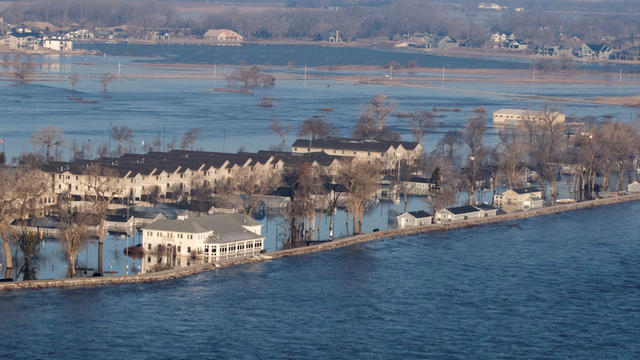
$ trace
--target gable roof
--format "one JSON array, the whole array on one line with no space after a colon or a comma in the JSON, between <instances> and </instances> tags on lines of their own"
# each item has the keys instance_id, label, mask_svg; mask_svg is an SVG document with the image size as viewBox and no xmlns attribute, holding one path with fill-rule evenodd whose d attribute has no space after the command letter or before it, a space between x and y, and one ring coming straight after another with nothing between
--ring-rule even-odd
<instances>
[{"instance_id":1,"label":"gable roof","mask_svg":"<svg viewBox=\"0 0 640 360\"><path fill-rule=\"evenodd\" d=\"M407 213L409 214L416 218L425 218L433 216L427 212L423 210L419 210L417 211L411 211Z\"/></svg>"},{"instance_id":2,"label":"gable roof","mask_svg":"<svg viewBox=\"0 0 640 360\"><path fill-rule=\"evenodd\" d=\"M292 146L295 147L308 147L318 148L362 151L385 152L391 147L396 148L401 145L404 149L413 150L418 146L418 142L396 141L389 141L366 139L345 138L333 137L312 140L306 139L297 139Z\"/></svg>"},{"instance_id":3,"label":"gable roof","mask_svg":"<svg viewBox=\"0 0 640 360\"><path fill-rule=\"evenodd\" d=\"M144 227L143 230L158 231L180 232L185 233L205 233L212 232L205 241L208 243L212 243L234 241L261 238L261 236L244 228L244 226L259 226L262 224L248 216L240 214L217 213L211 215L199 217L192 217L181 220L160 219Z\"/></svg>"},{"instance_id":4,"label":"gable roof","mask_svg":"<svg viewBox=\"0 0 640 360\"><path fill-rule=\"evenodd\" d=\"M530 187L525 187L510 189L520 195L530 193L539 192L541 191L538 187L532 186L528 186Z\"/></svg>"},{"instance_id":5,"label":"gable roof","mask_svg":"<svg viewBox=\"0 0 640 360\"><path fill-rule=\"evenodd\" d=\"M481 210L471 205L464 205L466 206L454 207L445 209L456 215L468 213L477 212Z\"/></svg>"}]
</instances>

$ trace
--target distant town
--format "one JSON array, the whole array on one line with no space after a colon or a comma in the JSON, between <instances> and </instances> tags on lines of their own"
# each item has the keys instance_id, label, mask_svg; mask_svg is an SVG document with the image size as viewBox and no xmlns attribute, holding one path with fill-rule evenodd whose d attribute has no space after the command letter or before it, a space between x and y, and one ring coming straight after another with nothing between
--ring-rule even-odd
<instances>
[{"instance_id":1,"label":"distant town","mask_svg":"<svg viewBox=\"0 0 640 360\"><path fill-rule=\"evenodd\" d=\"M121 16L108 17L100 12L100 7L92 4L67 14L50 14L35 1L33 5L21 4L9 5L0 15L0 42L6 50L29 53L49 52L70 53L74 51L74 42L198 43L217 44L230 44L297 41L363 46L409 48L418 51L459 51L480 56L534 56L540 59L635 62L640 60L640 39L637 25L623 11L610 14L596 15L598 4L591 4L594 13L562 8L557 11L577 14L559 19L550 4L547 9L535 7L513 6L498 3L472 2L449 6L428 2L420 9L426 14L423 20L410 15L417 9L415 3L408 1L391 1L389 5L353 4L349 2L333 6L291 1L284 7L257 4L252 7L215 4L203 5L203 9L211 10L198 17L192 16L188 8L148 6L145 13L138 5L117 3L110 12ZM366 20L380 22L382 27L375 32L367 27ZM306 28L300 27L301 18L306 16L313 25ZM569 64L556 64L556 68L566 69ZM550 68L551 64L541 62L541 68ZM615 23L607 23L604 17L614 19ZM458 19L460 15L466 16L466 23ZM237 13L247 9L242 18ZM405 15L403 22L396 19ZM87 17L79 16L83 11Z\"/></svg>"}]
</instances>

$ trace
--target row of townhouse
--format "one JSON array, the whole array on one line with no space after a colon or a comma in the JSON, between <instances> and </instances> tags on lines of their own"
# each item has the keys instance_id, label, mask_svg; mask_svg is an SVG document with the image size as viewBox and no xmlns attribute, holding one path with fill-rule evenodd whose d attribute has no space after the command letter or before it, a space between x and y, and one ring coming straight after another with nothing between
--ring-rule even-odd
<instances>
[{"instance_id":1,"label":"row of townhouse","mask_svg":"<svg viewBox=\"0 0 640 360\"><path fill-rule=\"evenodd\" d=\"M5 46L11 49L34 51L41 49L47 49L65 52L73 50L73 42L70 40L60 35L46 35L42 33L28 31L26 32L10 32L3 40Z\"/></svg>"},{"instance_id":2,"label":"row of townhouse","mask_svg":"<svg viewBox=\"0 0 640 360\"><path fill-rule=\"evenodd\" d=\"M397 141L389 141L332 137L312 140L306 139L298 139L292 144L292 153L323 153L327 155L339 157L353 157L359 160L371 162L378 161L387 169L392 169L396 168L399 161L410 162L417 161L423 156L424 150L423 146L417 142Z\"/></svg>"},{"instance_id":3,"label":"row of townhouse","mask_svg":"<svg viewBox=\"0 0 640 360\"><path fill-rule=\"evenodd\" d=\"M195 187L204 185L213 187L236 175L257 175L258 180L262 174L267 179L272 173L281 173L288 168L295 168L306 162L313 168L321 168L329 173L337 173L341 163L348 160L321 154L295 154L280 152L262 151L255 153L244 152L235 154L226 153L180 150L173 150L169 152L150 152L146 154L126 154L118 158L105 157L94 160L75 160L71 162L50 162L42 168L50 175L52 191L56 194L67 193L79 200L92 194L91 185L97 178L106 178L90 174L89 170L96 166L112 170L109 177L110 187L118 190L112 196L117 199L127 198L137 201L144 200L152 194L162 197L169 197L188 193Z\"/></svg>"}]
</instances>

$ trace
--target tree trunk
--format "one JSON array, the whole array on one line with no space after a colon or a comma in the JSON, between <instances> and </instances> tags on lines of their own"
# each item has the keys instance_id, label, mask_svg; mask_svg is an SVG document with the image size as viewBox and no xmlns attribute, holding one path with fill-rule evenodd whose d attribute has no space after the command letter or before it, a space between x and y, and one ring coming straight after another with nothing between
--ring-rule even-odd
<instances>
[{"instance_id":1,"label":"tree trunk","mask_svg":"<svg viewBox=\"0 0 640 360\"><path fill-rule=\"evenodd\" d=\"M356 210L354 210L352 215L353 221L353 235L356 235L358 232L357 221L358 215L358 211Z\"/></svg>"},{"instance_id":2,"label":"tree trunk","mask_svg":"<svg viewBox=\"0 0 640 360\"><path fill-rule=\"evenodd\" d=\"M474 185L471 185L469 195L468 205L473 205L473 201L475 189Z\"/></svg>"},{"instance_id":3,"label":"tree trunk","mask_svg":"<svg viewBox=\"0 0 640 360\"><path fill-rule=\"evenodd\" d=\"M2 237L4 251L5 257L5 267L8 269L12 269L13 267L12 259L11 255L11 251L8 237L6 236L7 232L3 230L0 234Z\"/></svg>"},{"instance_id":4,"label":"tree trunk","mask_svg":"<svg viewBox=\"0 0 640 360\"><path fill-rule=\"evenodd\" d=\"M335 212L331 211L330 219L329 232L329 238L332 239L333 237L333 233L334 217L334 213Z\"/></svg>"},{"instance_id":5,"label":"tree trunk","mask_svg":"<svg viewBox=\"0 0 640 360\"><path fill-rule=\"evenodd\" d=\"M68 270L67 275L70 278L74 278L76 277L75 264L75 255L73 255L69 254Z\"/></svg>"},{"instance_id":6,"label":"tree trunk","mask_svg":"<svg viewBox=\"0 0 640 360\"><path fill-rule=\"evenodd\" d=\"M408 191L404 191L403 195L404 197L404 208L403 213L405 213L407 212L408 198Z\"/></svg>"},{"instance_id":7,"label":"tree trunk","mask_svg":"<svg viewBox=\"0 0 640 360\"><path fill-rule=\"evenodd\" d=\"M345 221L346 229L346 233L348 237L349 234L349 212L347 209L346 214Z\"/></svg>"},{"instance_id":8,"label":"tree trunk","mask_svg":"<svg viewBox=\"0 0 640 360\"><path fill-rule=\"evenodd\" d=\"M104 235L104 217L101 217L100 219L98 231L99 244L98 259L98 274L101 275L103 274L103 244L105 236Z\"/></svg>"},{"instance_id":9,"label":"tree trunk","mask_svg":"<svg viewBox=\"0 0 640 360\"><path fill-rule=\"evenodd\" d=\"M621 166L619 170L619 184L618 191L623 191L624 179L624 172L625 174L624 166Z\"/></svg>"}]
</instances>

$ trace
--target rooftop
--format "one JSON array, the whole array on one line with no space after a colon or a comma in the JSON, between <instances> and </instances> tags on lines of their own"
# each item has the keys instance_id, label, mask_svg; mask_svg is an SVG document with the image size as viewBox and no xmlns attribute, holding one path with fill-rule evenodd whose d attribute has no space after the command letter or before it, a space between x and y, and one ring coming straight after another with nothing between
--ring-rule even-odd
<instances>
[{"instance_id":1,"label":"rooftop","mask_svg":"<svg viewBox=\"0 0 640 360\"><path fill-rule=\"evenodd\" d=\"M158 220L146 226L143 230L165 231L187 233L211 233L205 241L207 243L221 243L262 238L263 237L246 229L245 226L262 226L260 223L248 216L240 214L217 213L211 215L199 217L192 217L181 220L174 220L164 219Z\"/></svg>"},{"instance_id":2,"label":"rooftop","mask_svg":"<svg viewBox=\"0 0 640 360\"><path fill-rule=\"evenodd\" d=\"M396 148L401 145L404 148L408 150L413 150L418 146L418 142L394 141L386 141L366 139L343 138L335 137L328 137L326 138L312 140L308 139L297 139L292 146L295 147L305 147L348 150L364 151L385 152L391 147Z\"/></svg>"}]
</instances>

